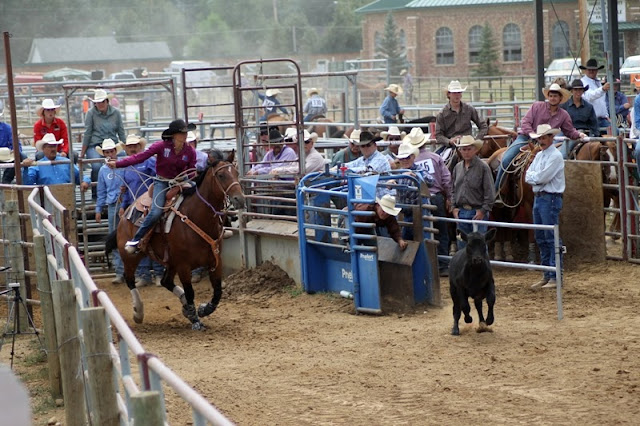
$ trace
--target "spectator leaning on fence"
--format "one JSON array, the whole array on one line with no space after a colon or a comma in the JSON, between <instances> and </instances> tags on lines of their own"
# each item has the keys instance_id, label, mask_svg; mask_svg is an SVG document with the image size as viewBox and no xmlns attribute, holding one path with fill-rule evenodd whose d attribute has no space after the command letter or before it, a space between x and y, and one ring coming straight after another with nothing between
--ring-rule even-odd
<instances>
[{"instance_id":1,"label":"spectator leaning on fence","mask_svg":"<svg viewBox=\"0 0 640 426\"><path fill-rule=\"evenodd\" d=\"M2 121L2 119L4 112L4 106L0 100L0 147L8 148L11 152L11 156L13 157L13 142L12 127L8 124ZM3 170L2 183L5 184L10 184L13 180L15 176L15 168L8 168ZM20 156L21 160L27 159L22 152L22 146L20 142L18 142L19 147L20 151Z\"/></svg>"},{"instance_id":2,"label":"spectator leaning on fence","mask_svg":"<svg viewBox=\"0 0 640 426\"><path fill-rule=\"evenodd\" d=\"M372 133L365 131L360 133L358 142L356 143L360 148L362 155L363 156L351 162L345 164L348 170L354 173L374 172L379 173L387 172L391 170L391 168L387 159L382 153L378 151L377 146Z\"/></svg>"},{"instance_id":3,"label":"spectator leaning on fence","mask_svg":"<svg viewBox=\"0 0 640 426\"><path fill-rule=\"evenodd\" d=\"M323 170L325 162L324 157L313 147L317 139L316 132L310 133L306 130L303 131L305 155L305 169L304 173L306 174ZM292 164L287 166L275 167L272 170L272 174L297 174L299 168L297 164ZM297 134L293 139L295 143L297 138Z\"/></svg>"},{"instance_id":4,"label":"spectator leaning on fence","mask_svg":"<svg viewBox=\"0 0 640 426\"><path fill-rule=\"evenodd\" d=\"M284 144L284 138L277 129L271 129L269 132L268 142L270 149L265 155L263 159L259 164L255 164L246 175L254 175L267 174L271 173L272 169L277 167L290 166L296 163L298 158L294 150Z\"/></svg>"},{"instance_id":5,"label":"spectator leaning on fence","mask_svg":"<svg viewBox=\"0 0 640 426\"><path fill-rule=\"evenodd\" d=\"M588 131L590 136L599 137L600 133L597 118L593 106L582 97L585 87L580 79L574 79L570 87L572 97L566 102L561 104L561 108L567 111L571 118L574 127L584 132ZM577 142L571 140L564 142L560 152L566 160Z\"/></svg>"}]
</instances>

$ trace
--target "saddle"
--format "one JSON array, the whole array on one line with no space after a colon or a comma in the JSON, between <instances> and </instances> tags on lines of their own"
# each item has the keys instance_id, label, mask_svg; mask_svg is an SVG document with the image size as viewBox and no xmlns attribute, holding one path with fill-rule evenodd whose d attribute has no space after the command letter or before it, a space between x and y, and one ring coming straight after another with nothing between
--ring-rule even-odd
<instances>
[{"instance_id":1,"label":"saddle","mask_svg":"<svg viewBox=\"0 0 640 426\"><path fill-rule=\"evenodd\" d=\"M587 143L584 141L579 141L568 154L568 159L575 160L577 159L578 151L579 153L580 149Z\"/></svg>"},{"instance_id":2,"label":"saddle","mask_svg":"<svg viewBox=\"0 0 640 426\"><path fill-rule=\"evenodd\" d=\"M177 195L190 195L194 190L190 182L186 181L174 186L167 191L164 208L167 210L176 203L178 198ZM136 199L135 204L135 209L143 213L144 217L149 212L153 201L153 192L154 184L151 184L146 192Z\"/></svg>"}]
</instances>

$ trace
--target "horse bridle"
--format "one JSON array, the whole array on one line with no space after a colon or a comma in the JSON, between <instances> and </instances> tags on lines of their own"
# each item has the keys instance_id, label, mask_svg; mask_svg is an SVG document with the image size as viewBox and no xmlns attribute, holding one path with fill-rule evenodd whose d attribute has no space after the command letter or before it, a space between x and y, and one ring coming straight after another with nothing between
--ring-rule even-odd
<instances>
[{"instance_id":1,"label":"horse bridle","mask_svg":"<svg viewBox=\"0 0 640 426\"><path fill-rule=\"evenodd\" d=\"M212 172L215 179L219 186L222 188L222 186L220 180L217 176L217 172L222 169L226 167L230 169L234 166L230 163L220 165L213 170ZM228 198L228 193L229 189L235 185L236 185L240 186L240 182L236 181L230 184L225 190L223 187L223 192L225 196L225 198Z\"/></svg>"}]
</instances>

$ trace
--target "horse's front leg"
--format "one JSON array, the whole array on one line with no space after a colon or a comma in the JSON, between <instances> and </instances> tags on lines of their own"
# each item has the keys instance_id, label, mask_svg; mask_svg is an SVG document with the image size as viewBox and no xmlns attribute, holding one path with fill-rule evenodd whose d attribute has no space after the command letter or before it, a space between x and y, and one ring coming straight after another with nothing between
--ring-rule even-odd
<instances>
[{"instance_id":1,"label":"horse's front leg","mask_svg":"<svg viewBox=\"0 0 640 426\"><path fill-rule=\"evenodd\" d=\"M143 322L144 316L144 308L138 288L135 285L135 271L142 257L143 256L132 256L127 254L123 252L120 257L123 259L124 269L124 275L125 281L131 293L133 308L133 316L134 322L139 324Z\"/></svg>"},{"instance_id":2,"label":"horse's front leg","mask_svg":"<svg viewBox=\"0 0 640 426\"><path fill-rule=\"evenodd\" d=\"M217 307L221 298L222 294L222 268L211 267L209 270L209 276L212 287L213 293L212 298L210 302L201 304L198 309L198 316L203 317L207 316L213 313Z\"/></svg>"},{"instance_id":3,"label":"horse's front leg","mask_svg":"<svg viewBox=\"0 0 640 426\"><path fill-rule=\"evenodd\" d=\"M199 319L195 306L194 300L195 294L191 281L191 270L189 266L185 265L181 265L180 269L177 272L181 282L184 286L184 290L177 286L173 290L174 294L176 294L176 290L183 290L183 294L179 296L183 305L182 309L182 313L192 324L192 330L200 330L204 329L204 324Z\"/></svg>"}]
</instances>

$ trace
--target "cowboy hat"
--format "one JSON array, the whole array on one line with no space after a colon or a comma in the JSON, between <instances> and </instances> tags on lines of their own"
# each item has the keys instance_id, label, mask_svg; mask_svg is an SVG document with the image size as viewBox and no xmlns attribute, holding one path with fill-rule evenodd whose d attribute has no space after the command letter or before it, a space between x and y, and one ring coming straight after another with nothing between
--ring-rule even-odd
<instances>
[{"instance_id":1,"label":"cowboy hat","mask_svg":"<svg viewBox=\"0 0 640 426\"><path fill-rule=\"evenodd\" d=\"M552 135L556 135L560 133L560 129L557 129L553 128L548 124L540 124L542 125L538 125L535 133L529 133L529 135L532 139L536 139L542 136L551 134Z\"/></svg>"},{"instance_id":2,"label":"cowboy hat","mask_svg":"<svg viewBox=\"0 0 640 426\"><path fill-rule=\"evenodd\" d=\"M598 64L597 59L593 58L591 58L587 61L586 66L581 65L580 64L579 69L584 70L600 70L604 68L604 65L598 66Z\"/></svg>"},{"instance_id":3,"label":"cowboy hat","mask_svg":"<svg viewBox=\"0 0 640 426\"><path fill-rule=\"evenodd\" d=\"M483 141L481 140L476 140L473 136L469 135L463 135L456 144L456 147L474 146L476 149L480 149L483 145Z\"/></svg>"},{"instance_id":4,"label":"cowboy hat","mask_svg":"<svg viewBox=\"0 0 640 426\"><path fill-rule=\"evenodd\" d=\"M395 197L389 194L385 194L382 198L376 198L376 202L379 204L383 211L384 211L388 214L393 216L397 216L402 209L397 207L395 207L396 203Z\"/></svg>"},{"instance_id":5,"label":"cowboy hat","mask_svg":"<svg viewBox=\"0 0 640 426\"><path fill-rule=\"evenodd\" d=\"M45 109L54 109L56 110L60 108L60 105L55 104L53 100L48 98L49 99L44 99L41 105L36 110L36 114L40 116L42 116L44 112Z\"/></svg>"},{"instance_id":6,"label":"cowboy hat","mask_svg":"<svg viewBox=\"0 0 640 426\"><path fill-rule=\"evenodd\" d=\"M461 93L465 91L467 87L462 88L461 83L457 80L452 80L449 84L446 90L446 92L451 93Z\"/></svg>"},{"instance_id":7,"label":"cowboy hat","mask_svg":"<svg viewBox=\"0 0 640 426\"><path fill-rule=\"evenodd\" d=\"M320 90L314 87L309 89L306 92L307 97L309 97L313 94L320 94Z\"/></svg>"},{"instance_id":8,"label":"cowboy hat","mask_svg":"<svg viewBox=\"0 0 640 426\"><path fill-rule=\"evenodd\" d=\"M312 141L315 143L317 140L318 136L316 132L309 132L305 129L303 133L304 135L304 142L307 143L308 141Z\"/></svg>"},{"instance_id":9,"label":"cowboy hat","mask_svg":"<svg viewBox=\"0 0 640 426\"><path fill-rule=\"evenodd\" d=\"M178 119L171 122L168 128L162 133L161 137L164 141L164 139L171 139L172 136L178 133L188 133L188 131L192 131L196 129L195 124L191 123L187 124L184 120Z\"/></svg>"},{"instance_id":10,"label":"cowboy hat","mask_svg":"<svg viewBox=\"0 0 640 426\"><path fill-rule=\"evenodd\" d=\"M391 84L383 90L388 91L397 95L401 95L403 92L403 91L402 87L397 84Z\"/></svg>"},{"instance_id":11,"label":"cowboy hat","mask_svg":"<svg viewBox=\"0 0 640 426\"><path fill-rule=\"evenodd\" d=\"M403 139L406 134L406 132L402 131L401 133L397 126L390 126L387 131L382 131L380 135L386 141L388 136L399 136Z\"/></svg>"},{"instance_id":12,"label":"cowboy hat","mask_svg":"<svg viewBox=\"0 0 640 426\"><path fill-rule=\"evenodd\" d=\"M189 131L187 134L186 142L196 142L197 140L197 138L194 132L193 131Z\"/></svg>"},{"instance_id":13,"label":"cowboy hat","mask_svg":"<svg viewBox=\"0 0 640 426\"><path fill-rule=\"evenodd\" d=\"M104 151L107 150L115 149L117 154L119 152L123 149L120 143L116 144L111 138L106 138L108 139L104 139L102 145L95 148L98 153L102 156L105 156Z\"/></svg>"},{"instance_id":14,"label":"cowboy hat","mask_svg":"<svg viewBox=\"0 0 640 426\"><path fill-rule=\"evenodd\" d=\"M268 141L269 143L273 143L282 142L284 138L283 137L280 132L276 129L271 129L269 132L269 136Z\"/></svg>"},{"instance_id":15,"label":"cowboy hat","mask_svg":"<svg viewBox=\"0 0 640 426\"><path fill-rule=\"evenodd\" d=\"M415 155L418 148L417 149L414 145L405 142L401 144L398 150L398 154L395 155L399 159L405 159L411 156L411 155Z\"/></svg>"},{"instance_id":16,"label":"cowboy hat","mask_svg":"<svg viewBox=\"0 0 640 426\"><path fill-rule=\"evenodd\" d=\"M357 141L353 139L353 131L352 133L351 140L355 145L360 146L366 145L371 142L372 142L374 138L373 134L367 131L361 131L359 134L359 138Z\"/></svg>"},{"instance_id":17,"label":"cowboy hat","mask_svg":"<svg viewBox=\"0 0 640 426\"><path fill-rule=\"evenodd\" d=\"M36 149L41 152L45 144L46 145L59 145L63 143L63 139L57 140L56 140L54 135L51 133L46 133L42 139L36 142Z\"/></svg>"},{"instance_id":18,"label":"cowboy hat","mask_svg":"<svg viewBox=\"0 0 640 426\"><path fill-rule=\"evenodd\" d=\"M294 127L290 127L285 130L284 138L283 136L285 142L292 142L297 140L297 129Z\"/></svg>"},{"instance_id":19,"label":"cowboy hat","mask_svg":"<svg viewBox=\"0 0 640 426\"><path fill-rule=\"evenodd\" d=\"M349 141L349 142L357 145L358 142L360 138L361 130L357 129L355 131L354 129L348 137Z\"/></svg>"},{"instance_id":20,"label":"cowboy hat","mask_svg":"<svg viewBox=\"0 0 640 426\"><path fill-rule=\"evenodd\" d=\"M275 96L282 93L279 89L267 89L266 92L266 96L269 97Z\"/></svg>"},{"instance_id":21,"label":"cowboy hat","mask_svg":"<svg viewBox=\"0 0 640 426\"><path fill-rule=\"evenodd\" d=\"M133 145L140 144L142 149L143 151L146 145L146 140L138 135L134 134L128 134L126 138L124 145ZM122 145L122 141L120 144Z\"/></svg>"},{"instance_id":22,"label":"cowboy hat","mask_svg":"<svg viewBox=\"0 0 640 426\"><path fill-rule=\"evenodd\" d=\"M581 79L574 79L571 83L568 89L570 90L577 89L588 90L589 86L588 85L586 86L584 85Z\"/></svg>"},{"instance_id":23,"label":"cowboy hat","mask_svg":"<svg viewBox=\"0 0 640 426\"><path fill-rule=\"evenodd\" d=\"M542 91L544 96L548 99L548 96L549 92L556 92L561 94L562 98L560 102L560 103L564 103L568 101L571 97L571 93L568 90L561 88L558 84L554 83L547 88L543 88Z\"/></svg>"},{"instance_id":24,"label":"cowboy hat","mask_svg":"<svg viewBox=\"0 0 640 426\"><path fill-rule=\"evenodd\" d=\"M89 100L95 103L99 103L105 101L103 100L109 99L113 97L111 94L107 94L107 92L103 89L90 89L95 92L94 93L94 97L93 99L89 98Z\"/></svg>"},{"instance_id":25,"label":"cowboy hat","mask_svg":"<svg viewBox=\"0 0 640 426\"><path fill-rule=\"evenodd\" d=\"M403 139L403 143L408 143L418 149L424 145L428 140L427 136L424 133L420 127L414 127L407 136Z\"/></svg>"},{"instance_id":26,"label":"cowboy hat","mask_svg":"<svg viewBox=\"0 0 640 426\"><path fill-rule=\"evenodd\" d=\"M401 76L405 75L407 72L407 70L406 69L402 69L399 74Z\"/></svg>"},{"instance_id":27,"label":"cowboy hat","mask_svg":"<svg viewBox=\"0 0 640 426\"><path fill-rule=\"evenodd\" d=\"M14 161L14 157L11 150L7 147L0 147L0 162L6 163L8 162L12 162Z\"/></svg>"}]
</instances>

